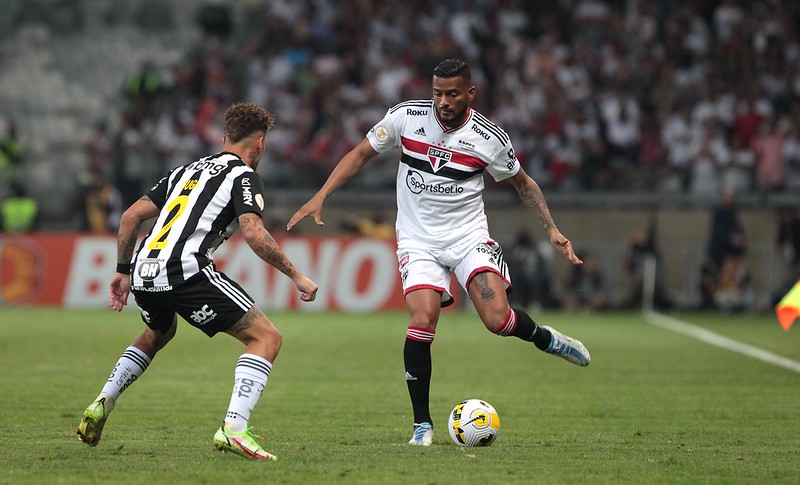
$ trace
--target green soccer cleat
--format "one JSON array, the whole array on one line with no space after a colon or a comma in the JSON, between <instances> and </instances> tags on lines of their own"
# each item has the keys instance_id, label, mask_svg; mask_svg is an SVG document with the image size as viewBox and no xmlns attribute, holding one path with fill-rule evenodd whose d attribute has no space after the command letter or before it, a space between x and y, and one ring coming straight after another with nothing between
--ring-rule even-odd
<instances>
[{"instance_id":1,"label":"green soccer cleat","mask_svg":"<svg viewBox=\"0 0 800 485\"><path fill-rule=\"evenodd\" d=\"M546 352L561 357L571 363L581 366L588 366L591 362L591 357L588 351L582 342L578 340L560 333L552 328L547 326L542 326L551 333L551 342Z\"/></svg>"},{"instance_id":2,"label":"green soccer cleat","mask_svg":"<svg viewBox=\"0 0 800 485\"><path fill-rule=\"evenodd\" d=\"M224 430L224 424L216 432L213 439L213 444L218 451L231 452L249 459L258 460L277 460L277 456L268 453L255 439L263 440L265 438L251 433L252 428L237 433Z\"/></svg>"},{"instance_id":3,"label":"green soccer cleat","mask_svg":"<svg viewBox=\"0 0 800 485\"><path fill-rule=\"evenodd\" d=\"M87 407L79 424L77 430L78 438L92 448L96 446L99 442L103 428L108 417L114 406L114 400L110 397L104 396L99 398Z\"/></svg>"}]
</instances>

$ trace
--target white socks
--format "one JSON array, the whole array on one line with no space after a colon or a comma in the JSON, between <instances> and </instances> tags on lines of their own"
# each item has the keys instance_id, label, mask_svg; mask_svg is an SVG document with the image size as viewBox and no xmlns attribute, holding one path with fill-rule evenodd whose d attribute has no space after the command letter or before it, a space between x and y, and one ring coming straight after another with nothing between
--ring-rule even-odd
<instances>
[{"instance_id":1,"label":"white socks","mask_svg":"<svg viewBox=\"0 0 800 485\"><path fill-rule=\"evenodd\" d=\"M225 420L225 430L233 432L241 432L246 430L248 421L251 413L258 401L265 387L273 365L265 359L253 354L242 354L237 363L234 374L235 382L230 403Z\"/></svg>"},{"instance_id":2,"label":"white socks","mask_svg":"<svg viewBox=\"0 0 800 485\"><path fill-rule=\"evenodd\" d=\"M152 360L144 352L130 345L123 353L115 366L101 392L99 397L106 396L110 397L115 401L118 399L119 395L145 371Z\"/></svg>"}]
</instances>

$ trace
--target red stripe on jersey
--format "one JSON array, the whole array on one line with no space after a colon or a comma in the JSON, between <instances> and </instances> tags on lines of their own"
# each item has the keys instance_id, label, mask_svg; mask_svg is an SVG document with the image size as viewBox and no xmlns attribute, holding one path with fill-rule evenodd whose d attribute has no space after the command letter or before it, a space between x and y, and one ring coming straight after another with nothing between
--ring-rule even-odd
<instances>
[{"instance_id":1,"label":"red stripe on jersey","mask_svg":"<svg viewBox=\"0 0 800 485\"><path fill-rule=\"evenodd\" d=\"M430 148L451 153L451 157L450 161L465 166L475 169L482 169L489 165L488 163L476 157L448 149L444 149L430 144L404 137L401 137L401 141L404 148L410 152L430 160L433 167L438 168L434 164L428 154Z\"/></svg>"}]
</instances>

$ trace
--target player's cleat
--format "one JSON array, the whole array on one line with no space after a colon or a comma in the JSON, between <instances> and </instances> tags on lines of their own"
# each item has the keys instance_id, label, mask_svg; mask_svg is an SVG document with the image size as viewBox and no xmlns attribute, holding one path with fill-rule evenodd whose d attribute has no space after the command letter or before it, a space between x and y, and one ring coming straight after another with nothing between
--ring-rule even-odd
<instances>
[{"instance_id":1,"label":"player's cleat","mask_svg":"<svg viewBox=\"0 0 800 485\"><path fill-rule=\"evenodd\" d=\"M576 339L567 336L547 326L542 326L551 333L551 342L546 352L555 355L559 356L572 363L581 366L588 366L591 361L590 354L582 342Z\"/></svg>"},{"instance_id":2,"label":"player's cleat","mask_svg":"<svg viewBox=\"0 0 800 485\"><path fill-rule=\"evenodd\" d=\"M78 426L77 432L79 439L91 447L96 446L99 442L106 421L114 406L114 401L111 397L103 396L96 400L85 409L83 416Z\"/></svg>"},{"instance_id":3,"label":"player's cleat","mask_svg":"<svg viewBox=\"0 0 800 485\"><path fill-rule=\"evenodd\" d=\"M431 423L425 422L420 423L415 423L413 429L413 434L412 439L408 442L410 445L423 446L429 446L432 444L433 436L433 427Z\"/></svg>"},{"instance_id":4,"label":"player's cleat","mask_svg":"<svg viewBox=\"0 0 800 485\"><path fill-rule=\"evenodd\" d=\"M226 431L223 424L216 432L213 439L213 444L217 450L222 451L231 452L249 459L258 460L277 460L277 456L268 453L255 439L263 440L265 438L251 433L251 427L242 432L234 432Z\"/></svg>"}]
</instances>

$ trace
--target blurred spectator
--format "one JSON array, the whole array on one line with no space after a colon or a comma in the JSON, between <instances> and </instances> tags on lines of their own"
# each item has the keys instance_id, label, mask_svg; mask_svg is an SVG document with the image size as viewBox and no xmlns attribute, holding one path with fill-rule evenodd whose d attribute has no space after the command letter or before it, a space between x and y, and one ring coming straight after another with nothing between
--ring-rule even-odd
<instances>
[{"instance_id":1,"label":"blurred spectator","mask_svg":"<svg viewBox=\"0 0 800 485\"><path fill-rule=\"evenodd\" d=\"M36 199L28 195L22 185L18 183L13 183L8 197L4 198L1 203L0 220L0 226L3 232L9 233L18 232L28 232L36 229L39 215L39 207Z\"/></svg>"},{"instance_id":2,"label":"blurred spectator","mask_svg":"<svg viewBox=\"0 0 800 485\"><path fill-rule=\"evenodd\" d=\"M110 131L109 126L107 121L103 120L96 123L91 134L84 145L84 150L87 160L87 170L91 172L103 172L108 178L113 176L115 162L117 155L116 143Z\"/></svg>"},{"instance_id":3,"label":"blurred spectator","mask_svg":"<svg viewBox=\"0 0 800 485\"><path fill-rule=\"evenodd\" d=\"M783 270L779 286L772 292L772 304L776 305L779 301L800 279L800 216L796 207L785 207L778 210L778 228L776 238L776 247L780 265Z\"/></svg>"},{"instance_id":4,"label":"blurred spectator","mask_svg":"<svg viewBox=\"0 0 800 485\"><path fill-rule=\"evenodd\" d=\"M18 139L17 128L16 124L13 120L8 123L6 134L0 140L0 173L5 181L10 184L17 183L19 176L19 169L22 163L23 157L23 149L21 144Z\"/></svg>"},{"instance_id":5,"label":"blurred spectator","mask_svg":"<svg viewBox=\"0 0 800 485\"><path fill-rule=\"evenodd\" d=\"M787 135L788 127L784 119L773 118L760 126L758 134L753 140L753 149L756 156L756 180L758 189L764 192L780 191L785 187L786 177L784 166L783 146Z\"/></svg>"},{"instance_id":6,"label":"blurred spectator","mask_svg":"<svg viewBox=\"0 0 800 485\"><path fill-rule=\"evenodd\" d=\"M800 263L800 218L797 207L786 207L778 210L778 227L776 244L783 261L789 265L795 265Z\"/></svg>"},{"instance_id":7,"label":"blurred spectator","mask_svg":"<svg viewBox=\"0 0 800 485\"><path fill-rule=\"evenodd\" d=\"M84 204L82 230L100 234L114 232L118 229L119 221L123 210L122 198L119 192L108 180L102 171L96 171L90 174L90 179L84 190L83 206Z\"/></svg>"},{"instance_id":8,"label":"blurred spectator","mask_svg":"<svg viewBox=\"0 0 800 485\"><path fill-rule=\"evenodd\" d=\"M219 0L207 1L200 8L197 15L197 21L204 33L208 36L215 36L224 39L230 35L233 29L232 14L230 5L225 1Z\"/></svg>"},{"instance_id":9,"label":"blurred spectator","mask_svg":"<svg viewBox=\"0 0 800 485\"><path fill-rule=\"evenodd\" d=\"M126 113L137 118L149 117L154 115L157 107L158 98L163 92L162 80L159 72L152 60L147 59L142 62L141 67L138 71L132 73L127 76L124 83L124 92L127 103L126 106Z\"/></svg>"},{"instance_id":10,"label":"blurred spectator","mask_svg":"<svg viewBox=\"0 0 800 485\"><path fill-rule=\"evenodd\" d=\"M721 196L719 205L715 206L712 212L707 257L701 268L701 307L706 308L720 308L720 304L727 310L744 308L749 278L743 264L743 260L746 250L745 234L738 213L736 193L731 190L724 190Z\"/></svg>"},{"instance_id":11,"label":"blurred spectator","mask_svg":"<svg viewBox=\"0 0 800 485\"><path fill-rule=\"evenodd\" d=\"M750 276L740 256L729 255L725 258L715 281L714 294L714 302L718 310L726 313L739 312L748 309L752 306L753 298Z\"/></svg>"},{"instance_id":12,"label":"blurred spectator","mask_svg":"<svg viewBox=\"0 0 800 485\"><path fill-rule=\"evenodd\" d=\"M787 190L794 193L800 192L800 120L795 116L788 133L783 147L784 165L787 172Z\"/></svg>"},{"instance_id":13,"label":"blurred spectator","mask_svg":"<svg viewBox=\"0 0 800 485\"><path fill-rule=\"evenodd\" d=\"M572 271L562 303L564 309L570 311L580 310L589 311L595 311L607 308L608 304L607 293L603 276L593 255L586 251L579 251L584 264L573 266Z\"/></svg>"},{"instance_id":14,"label":"blurred spectator","mask_svg":"<svg viewBox=\"0 0 800 485\"><path fill-rule=\"evenodd\" d=\"M507 261L512 279L513 289L509 295L509 299L513 305L517 305L523 308L552 308L558 306L556 299L552 292L553 272L545 255L540 251L530 233L524 231L518 233L515 242L507 253Z\"/></svg>"},{"instance_id":15,"label":"blurred spectator","mask_svg":"<svg viewBox=\"0 0 800 485\"><path fill-rule=\"evenodd\" d=\"M655 309L670 309L674 305L665 288L665 282L664 266L657 245L657 220L653 216L646 230L636 232L631 238L625 258L624 264L629 280L629 289L622 305L625 308L634 309L642 306L644 296L645 276L645 269L648 260L652 260L655 264L653 304Z\"/></svg>"},{"instance_id":16,"label":"blurred spectator","mask_svg":"<svg viewBox=\"0 0 800 485\"><path fill-rule=\"evenodd\" d=\"M699 195L712 195L720 192L721 175L721 166L730 163L730 154L727 142L713 120L702 123L696 136L692 142L689 149L691 172L690 181L691 179L690 192Z\"/></svg>"},{"instance_id":17,"label":"blurred spectator","mask_svg":"<svg viewBox=\"0 0 800 485\"><path fill-rule=\"evenodd\" d=\"M737 193L746 193L751 191L753 187L755 160L755 155L749 146L745 145L743 138L739 134L734 134L731 146L731 152L727 162L723 160L722 165L722 177L721 184L723 190L731 191Z\"/></svg>"}]
</instances>

